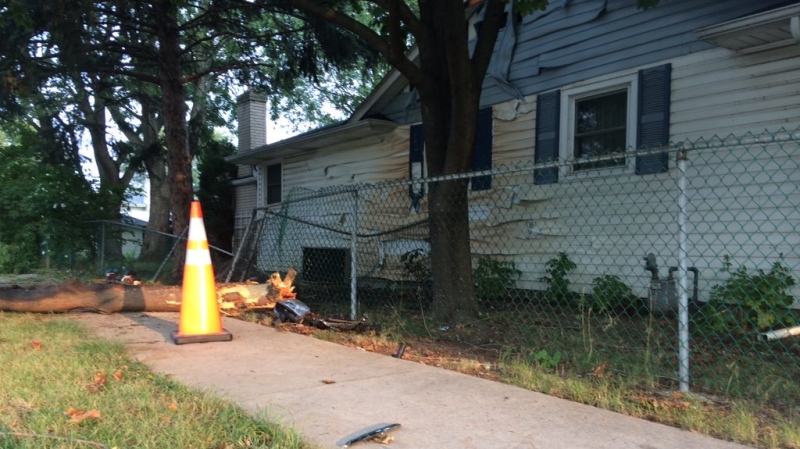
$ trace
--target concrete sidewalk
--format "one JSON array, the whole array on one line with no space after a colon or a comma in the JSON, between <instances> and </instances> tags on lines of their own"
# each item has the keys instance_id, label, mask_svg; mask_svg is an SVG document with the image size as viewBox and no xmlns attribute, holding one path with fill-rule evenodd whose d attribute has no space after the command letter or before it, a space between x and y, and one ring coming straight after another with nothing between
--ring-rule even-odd
<instances>
[{"instance_id":1,"label":"concrete sidewalk","mask_svg":"<svg viewBox=\"0 0 800 449\"><path fill-rule=\"evenodd\" d=\"M169 374L185 385L210 390L238 404L251 413L264 413L271 419L295 428L324 448L334 448L344 436L377 423L401 423L400 429L394 432L393 449L449 448L459 449L564 448L654 449L659 448L734 449L743 446L491 381L351 348L234 319L224 319L223 326L235 336L231 342L174 345L169 333L177 329L178 313L130 313L105 315L69 315L98 335L127 345L134 356L158 372ZM355 445L366 449L383 447L372 442Z\"/></svg>"}]
</instances>

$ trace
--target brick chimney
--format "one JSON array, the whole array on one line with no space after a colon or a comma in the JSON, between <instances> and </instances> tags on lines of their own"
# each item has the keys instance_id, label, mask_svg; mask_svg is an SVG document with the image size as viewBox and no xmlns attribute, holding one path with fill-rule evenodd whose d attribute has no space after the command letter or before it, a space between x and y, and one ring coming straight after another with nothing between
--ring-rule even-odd
<instances>
[{"instance_id":1,"label":"brick chimney","mask_svg":"<svg viewBox=\"0 0 800 449\"><path fill-rule=\"evenodd\" d=\"M238 152L246 151L266 144L266 102L267 98L264 94L252 91L248 91L237 98L238 132Z\"/></svg>"},{"instance_id":2,"label":"brick chimney","mask_svg":"<svg viewBox=\"0 0 800 449\"><path fill-rule=\"evenodd\" d=\"M248 91L237 98L238 133L238 141L237 152L243 152L266 144L266 95L252 91ZM258 204L260 184L258 173L254 170L255 166L245 165L238 165L237 172L237 179L233 181L235 196L234 202L235 206L235 214L233 244L233 248L238 248L242 241L243 236L251 218L253 210Z\"/></svg>"}]
</instances>

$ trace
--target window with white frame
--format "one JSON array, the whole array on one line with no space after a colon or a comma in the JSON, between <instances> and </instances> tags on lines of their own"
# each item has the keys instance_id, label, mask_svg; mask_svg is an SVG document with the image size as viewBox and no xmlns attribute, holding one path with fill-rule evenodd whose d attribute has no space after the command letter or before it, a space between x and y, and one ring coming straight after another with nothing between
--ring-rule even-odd
<instances>
[{"instance_id":1,"label":"window with white frame","mask_svg":"<svg viewBox=\"0 0 800 449\"><path fill-rule=\"evenodd\" d=\"M538 185L553 184L566 177L573 176L615 175L623 172L638 175L650 175L669 172L669 160L667 151L652 151L668 147L670 139L671 63L641 69L628 75L537 94L534 163L540 167L534 170L533 182ZM630 150L636 150L634 158ZM560 161L569 161L563 166Z\"/></svg>"},{"instance_id":2,"label":"window with white frame","mask_svg":"<svg viewBox=\"0 0 800 449\"><path fill-rule=\"evenodd\" d=\"M631 161L626 159L625 152L636 145L637 105L637 79L635 75L600 83L562 90L561 104L567 107L562 107L561 130L560 159L572 161L565 174L593 170L632 167Z\"/></svg>"}]
</instances>

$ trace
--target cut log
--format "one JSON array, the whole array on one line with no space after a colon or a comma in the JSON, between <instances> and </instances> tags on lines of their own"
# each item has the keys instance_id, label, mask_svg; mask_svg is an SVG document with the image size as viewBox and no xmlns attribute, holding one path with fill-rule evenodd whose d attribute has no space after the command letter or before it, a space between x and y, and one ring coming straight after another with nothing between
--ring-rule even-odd
<instances>
[{"instance_id":1,"label":"cut log","mask_svg":"<svg viewBox=\"0 0 800 449\"><path fill-rule=\"evenodd\" d=\"M117 284L82 284L75 281L67 281L61 284L30 287L9 286L0 287L0 310L18 312L50 312L93 311L101 313L130 312L167 312L180 310L181 286L156 286L144 285L136 286Z\"/></svg>"}]
</instances>

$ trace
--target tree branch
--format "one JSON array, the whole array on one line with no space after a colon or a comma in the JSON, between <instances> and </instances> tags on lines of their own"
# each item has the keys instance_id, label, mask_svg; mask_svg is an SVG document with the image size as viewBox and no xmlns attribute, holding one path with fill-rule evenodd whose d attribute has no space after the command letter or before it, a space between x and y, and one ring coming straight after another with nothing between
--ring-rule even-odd
<instances>
[{"instance_id":1,"label":"tree branch","mask_svg":"<svg viewBox=\"0 0 800 449\"><path fill-rule=\"evenodd\" d=\"M309 14L322 18L340 27L353 33L362 39L370 46L383 55L387 62L404 75L418 90L435 92L435 84L424 73L421 69L404 55L398 55L393 52L390 45L376 33L368 27L349 16L313 0L287 0L293 5ZM382 0L374 0L374 2Z\"/></svg>"}]
</instances>

